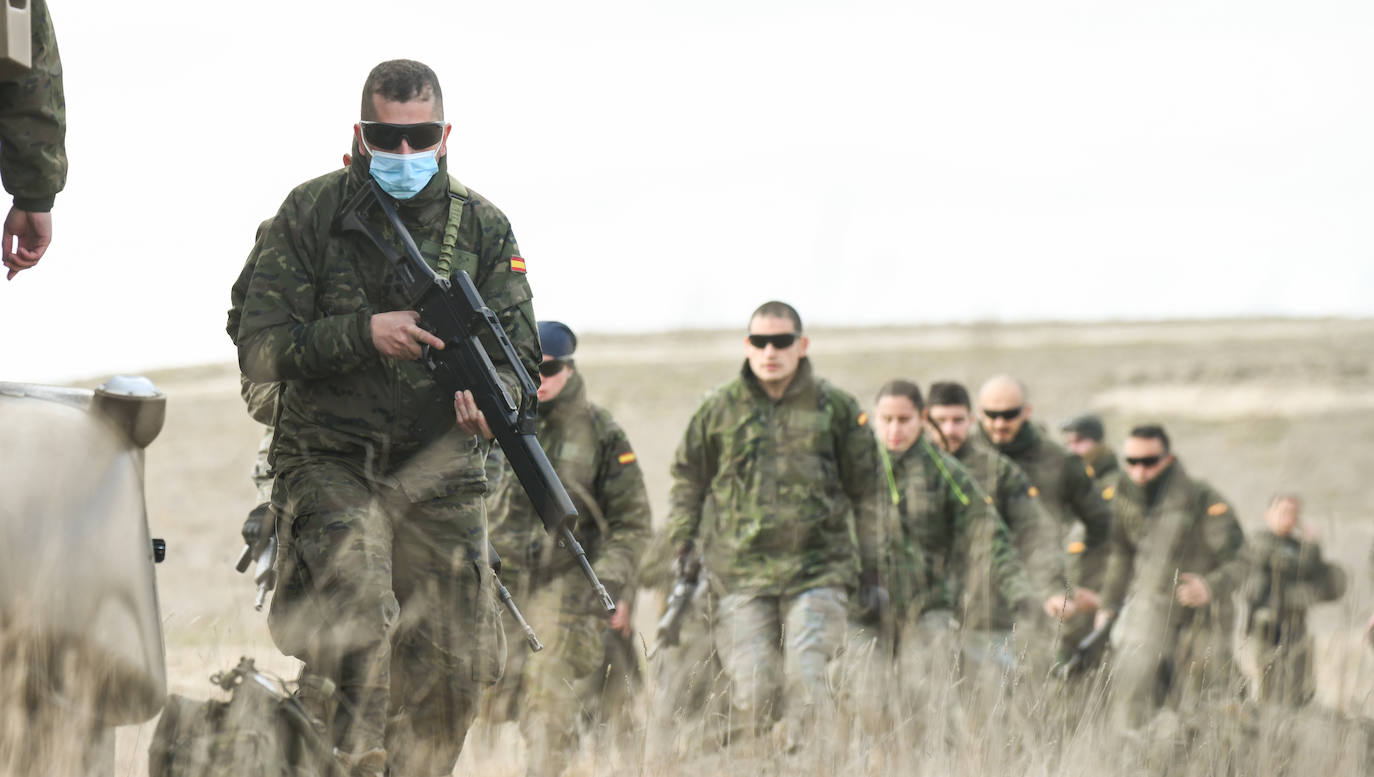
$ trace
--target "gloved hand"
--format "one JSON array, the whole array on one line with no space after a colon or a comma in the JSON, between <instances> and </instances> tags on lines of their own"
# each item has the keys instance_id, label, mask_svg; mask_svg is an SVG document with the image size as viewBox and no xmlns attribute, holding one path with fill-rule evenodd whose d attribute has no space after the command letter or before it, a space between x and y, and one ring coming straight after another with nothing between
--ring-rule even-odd
<instances>
[{"instance_id":1,"label":"gloved hand","mask_svg":"<svg viewBox=\"0 0 1374 777\"><path fill-rule=\"evenodd\" d=\"M241 529L241 534L246 544L255 551L261 548L275 532L275 524L270 503L261 503L250 512Z\"/></svg>"}]
</instances>

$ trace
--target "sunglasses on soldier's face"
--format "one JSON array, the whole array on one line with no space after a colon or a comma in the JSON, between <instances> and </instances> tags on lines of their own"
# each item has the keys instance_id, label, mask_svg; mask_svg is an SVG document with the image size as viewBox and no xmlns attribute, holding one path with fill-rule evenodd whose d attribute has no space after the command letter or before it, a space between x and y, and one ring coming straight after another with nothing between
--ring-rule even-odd
<instances>
[{"instance_id":1,"label":"sunglasses on soldier's face","mask_svg":"<svg viewBox=\"0 0 1374 777\"><path fill-rule=\"evenodd\" d=\"M552 359L540 363L539 368L540 375L544 377L552 377L563 371L566 367L571 365L571 360Z\"/></svg>"},{"instance_id":2,"label":"sunglasses on soldier's face","mask_svg":"<svg viewBox=\"0 0 1374 777\"><path fill-rule=\"evenodd\" d=\"M395 124L372 121L360 121L363 139L369 147L384 150L399 149L403 139L408 141L412 149L425 149L435 146L442 140L446 122L441 121L410 124Z\"/></svg>"},{"instance_id":3,"label":"sunglasses on soldier's face","mask_svg":"<svg viewBox=\"0 0 1374 777\"><path fill-rule=\"evenodd\" d=\"M1151 468L1155 466L1163 459L1163 455L1151 455L1153 456L1135 457L1125 457L1124 461L1129 466L1139 466L1147 468Z\"/></svg>"},{"instance_id":4,"label":"sunglasses on soldier's face","mask_svg":"<svg viewBox=\"0 0 1374 777\"><path fill-rule=\"evenodd\" d=\"M754 348L762 350L771 344L778 350L782 350L791 347L797 339L798 335L794 333L772 334L771 335L757 334L748 334L748 343Z\"/></svg>"},{"instance_id":5,"label":"sunglasses on soldier's face","mask_svg":"<svg viewBox=\"0 0 1374 777\"><path fill-rule=\"evenodd\" d=\"M1022 412L1024 406L1019 406L1014 408L1003 410L997 410L983 409L982 412L991 420L1003 419L1008 421L1013 420L1019 416Z\"/></svg>"}]
</instances>

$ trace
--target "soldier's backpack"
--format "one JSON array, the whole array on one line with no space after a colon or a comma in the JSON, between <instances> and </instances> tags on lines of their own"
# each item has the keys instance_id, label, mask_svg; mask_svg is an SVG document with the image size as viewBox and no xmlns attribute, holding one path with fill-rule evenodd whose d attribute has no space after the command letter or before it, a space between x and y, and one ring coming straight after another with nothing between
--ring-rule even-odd
<instances>
[{"instance_id":1,"label":"soldier's backpack","mask_svg":"<svg viewBox=\"0 0 1374 777\"><path fill-rule=\"evenodd\" d=\"M229 701L210 700L198 701L175 695L169 695L149 748L149 777L226 777L246 775L273 777L311 777L337 774L322 723L312 717L289 692L284 681L256 670L253 660L245 656L233 670L215 674L210 681L231 694Z\"/></svg>"}]
</instances>

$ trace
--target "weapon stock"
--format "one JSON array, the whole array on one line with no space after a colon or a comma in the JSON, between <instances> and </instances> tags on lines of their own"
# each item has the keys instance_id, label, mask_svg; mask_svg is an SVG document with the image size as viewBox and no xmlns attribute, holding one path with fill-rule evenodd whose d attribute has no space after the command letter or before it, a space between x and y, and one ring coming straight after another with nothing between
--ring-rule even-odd
<instances>
[{"instance_id":1,"label":"weapon stock","mask_svg":"<svg viewBox=\"0 0 1374 777\"><path fill-rule=\"evenodd\" d=\"M1102 626L1096 628L1077 643L1069 660L1059 666L1056 671L1059 679L1067 679L1081 672L1089 658L1108 637L1115 622L1115 615L1106 621Z\"/></svg>"},{"instance_id":2,"label":"weapon stock","mask_svg":"<svg viewBox=\"0 0 1374 777\"><path fill-rule=\"evenodd\" d=\"M486 306L467 272L459 272L452 283L429 268L387 195L371 180L344 207L335 224L336 231L359 233L378 249L395 269L413 310L420 314L420 325L444 342L444 349L424 348L421 360L437 384L449 394L469 390L545 527L574 556L584 576L596 592L607 612L615 612L615 603L594 572L584 550L569 528L578 513L534 433L537 389L522 365L496 314ZM499 352L519 379L522 397L518 405L506 390L489 355L488 347ZM373 204L379 207L401 241L404 251L398 251L362 217Z\"/></svg>"},{"instance_id":3,"label":"weapon stock","mask_svg":"<svg viewBox=\"0 0 1374 777\"><path fill-rule=\"evenodd\" d=\"M658 623L655 638L655 644L645 658L652 658L661 647L675 646L679 644L681 628L692 603L703 586L704 580L700 579L700 564L695 562L688 565L684 572L677 577L667 600L664 613Z\"/></svg>"}]
</instances>

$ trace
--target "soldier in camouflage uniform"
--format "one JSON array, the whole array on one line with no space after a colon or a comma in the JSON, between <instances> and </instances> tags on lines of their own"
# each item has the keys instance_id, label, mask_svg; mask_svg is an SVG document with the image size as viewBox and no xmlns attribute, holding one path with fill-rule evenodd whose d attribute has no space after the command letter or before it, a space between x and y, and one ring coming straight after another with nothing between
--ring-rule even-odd
<instances>
[{"instance_id":1,"label":"soldier in camouflage uniform","mask_svg":"<svg viewBox=\"0 0 1374 777\"><path fill-rule=\"evenodd\" d=\"M1198 694L1225 695L1231 682L1230 633L1235 619L1231 598L1245 575L1244 535L1229 503L1205 482L1191 478L1171 452L1168 436L1160 425L1146 425L1132 429L1122 448L1125 466L1114 501L1110 553L1096 625L1103 626L1119 613L1112 635L1116 720L1131 728L1146 723L1163 702L1195 701Z\"/></svg>"},{"instance_id":2,"label":"soldier in camouflage uniform","mask_svg":"<svg viewBox=\"0 0 1374 777\"><path fill-rule=\"evenodd\" d=\"M537 437L578 509L579 521L574 531L579 536L601 580L616 603L616 612L609 618L573 560L549 538L531 502L511 476L503 479L510 492L508 513L492 526L491 537L503 560L503 575L523 596L526 617L546 645L544 652L524 655L518 667L513 662L499 688L507 703L492 705L509 711L519 706L519 725L527 744L527 774L536 777L559 774L577 742L578 726L589 701L578 694L604 669L603 634L608 627L628 636L632 609L628 595L635 580L637 564L649 538L651 518L648 497L641 470L626 435L605 410L588 401L584 382L573 361L576 339L571 329L559 322L538 323L543 355ZM508 630L512 639L519 639L519 630Z\"/></svg>"},{"instance_id":3,"label":"soldier in camouflage uniform","mask_svg":"<svg viewBox=\"0 0 1374 777\"><path fill-rule=\"evenodd\" d=\"M1052 618L1061 618L1075 613L1077 602L1066 590L1064 558L1059 541L1060 534L1056 521L1044 507L1035 489L1019 466L980 437L970 434L973 430L971 402L966 387L954 382L935 382L930 388L927 421L937 434L931 436L964 467L983 492L991 497L993 506L1011 532L1017 552L1035 590L1045 595L1044 610ZM964 624L969 633L968 642L975 656L1005 664L1011 660L1010 639L1015 620L1014 601L1001 596L971 598L964 616ZM1022 623L1023 628L1035 627L1037 623Z\"/></svg>"},{"instance_id":4,"label":"soldier in camouflage uniform","mask_svg":"<svg viewBox=\"0 0 1374 777\"><path fill-rule=\"evenodd\" d=\"M1105 433L1102 421L1098 415L1090 413L1072 418L1059 426L1060 430L1064 434L1064 446L1082 459L1086 466L1086 470L1100 493L1113 486L1120 470L1117 458L1113 450L1104 441Z\"/></svg>"},{"instance_id":5,"label":"soldier in camouflage uniform","mask_svg":"<svg viewBox=\"0 0 1374 777\"><path fill-rule=\"evenodd\" d=\"M65 186L67 167L65 144L66 117L62 70L56 38L45 0L33 0L30 7L31 47L31 67L26 71L0 79L0 181L14 199L3 226L3 263L8 270L7 279L11 280L21 271L35 265L45 253L52 238L51 212L56 196Z\"/></svg>"},{"instance_id":6,"label":"soldier in camouflage uniform","mask_svg":"<svg viewBox=\"0 0 1374 777\"><path fill-rule=\"evenodd\" d=\"M1105 568L1108 538L1111 522L1110 493L1096 488L1082 460L1048 438L1043 429L1031 422L1032 408L1025 385L1013 378L999 375L988 380L979 391L979 437L1015 462L1027 475L1046 509L1060 521L1059 547L1069 551L1068 576L1075 595L1075 610L1067 613L1060 648L1065 653L1092 628L1092 613L1100 603L1101 576ZM1075 520L1082 523L1082 539L1071 546L1067 540Z\"/></svg>"},{"instance_id":7,"label":"soldier in camouflage uniform","mask_svg":"<svg viewBox=\"0 0 1374 777\"><path fill-rule=\"evenodd\" d=\"M1307 628L1307 610L1315 603L1335 600L1345 592L1346 578L1340 567L1323 559L1314 530L1299 522L1300 500L1294 495L1276 495L1266 511L1267 530L1252 536L1246 546L1250 572L1241 588L1241 600L1247 608L1244 662L1250 685L1257 699L1295 706L1307 703L1316 692L1312 663L1313 643Z\"/></svg>"},{"instance_id":8,"label":"soldier in camouflage uniform","mask_svg":"<svg viewBox=\"0 0 1374 777\"><path fill-rule=\"evenodd\" d=\"M437 774L452 770L482 690L500 676L504 646L487 554L484 465L490 432L470 394L445 395L418 361L422 346L443 347L439 340L421 328L395 284L393 267L364 239L332 229L336 216L356 190L374 179L395 202L424 259L444 276L468 271L488 306L495 311L523 363L509 365L497 351L491 354L512 396L520 395L515 370L536 371L539 353L528 282L508 220L496 207L446 174L447 133L438 78L422 64L398 59L377 66L365 82L351 165L301 185L287 197L250 259L241 320L235 337L242 372L252 383L283 382L273 462L285 510L278 522L280 582L268 623L280 649L303 660L302 697L328 724L342 760L358 773ZM392 237L392 227L373 209L376 229ZM333 704L311 690L336 686Z\"/></svg>"},{"instance_id":9,"label":"soldier in camouflage uniform","mask_svg":"<svg viewBox=\"0 0 1374 777\"><path fill-rule=\"evenodd\" d=\"M786 303L768 302L757 309L750 319L746 361L739 377L708 395L691 419L672 465L669 528L681 560L698 545L714 592L720 595L714 633L718 653L731 684L734 734L739 738L766 730L785 714L784 739L794 748L814 717L832 710L826 678L827 666L845 642L848 592L862 583L861 599L878 588L876 516L877 467L875 441L854 398L813 375L798 313Z\"/></svg>"}]
</instances>

